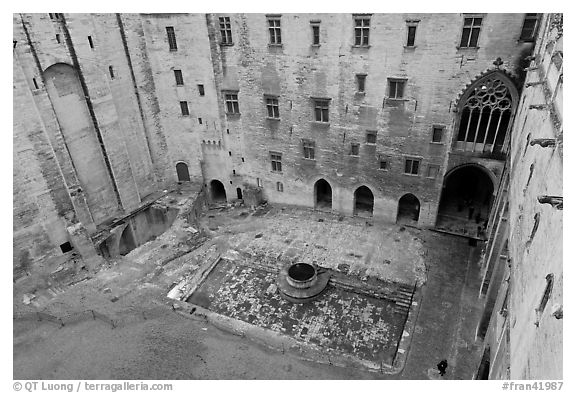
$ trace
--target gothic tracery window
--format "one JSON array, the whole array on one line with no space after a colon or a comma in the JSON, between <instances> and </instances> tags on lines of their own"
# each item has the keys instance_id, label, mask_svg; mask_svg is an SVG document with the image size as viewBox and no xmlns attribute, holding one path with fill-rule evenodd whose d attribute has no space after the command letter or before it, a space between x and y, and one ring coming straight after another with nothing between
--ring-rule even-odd
<instances>
[{"instance_id":1,"label":"gothic tracery window","mask_svg":"<svg viewBox=\"0 0 576 393\"><path fill-rule=\"evenodd\" d=\"M500 153L503 148L506 135L511 123L511 118L515 104L515 98L513 98L511 90L505 82L496 74L482 79L468 90L463 97L464 102L461 107L461 115L455 148L457 150L484 153Z\"/></svg>"}]
</instances>

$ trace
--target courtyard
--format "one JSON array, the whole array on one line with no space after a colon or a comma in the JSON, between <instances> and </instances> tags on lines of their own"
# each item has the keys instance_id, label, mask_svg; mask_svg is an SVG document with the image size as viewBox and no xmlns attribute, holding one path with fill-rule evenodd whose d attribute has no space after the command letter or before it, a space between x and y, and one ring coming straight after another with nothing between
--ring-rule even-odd
<instances>
[{"instance_id":1,"label":"courtyard","mask_svg":"<svg viewBox=\"0 0 576 393\"><path fill-rule=\"evenodd\" d=\"M434 366L442 357L449 360L447 379L470 379L477 366L468 362L479 349L473 336L479 313L477 298L478 249L468 245L467 239L429 231L298 208L265 206L254 210L238 206L210 210L200 219L200 227L191 231L188 225L177 220L168 231L126 255L115 260L88 279L61 289L43 303L42 312L65 320L64 326L33 318L37 306L21 304L21 294L15 294L14 349L14 379L60 378L227 379L416 379L439 378ZM295 260L308 262L332 272L336 285L329 285L317 299L307 304L293 304L281 298L274 285L278 270L285 264ZM180 283L193 280L202 272L207 272L191 292L183 293L181 301L168 298L167 293ZM417 287L409 307L398 309L397 296L399 289ZM113 326L99 318L78 318L85 310L94 310L112 321ZM182 253L183 244L193 244L188 252ZM217 261L208 272L207 264ZM339 362L338 357L352 361Z\"/></svg>"}]
</instances>

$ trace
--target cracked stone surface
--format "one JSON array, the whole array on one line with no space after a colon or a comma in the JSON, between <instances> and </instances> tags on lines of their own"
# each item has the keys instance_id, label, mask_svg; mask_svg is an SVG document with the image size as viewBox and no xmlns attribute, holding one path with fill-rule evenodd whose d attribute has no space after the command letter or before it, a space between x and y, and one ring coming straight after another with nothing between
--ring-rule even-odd
<instances>
[{"instance_id":1,"label":"cracked stone surface","mask_svg":"<svg viewBox=\"0 0 576 393\"><path fill-rule=\"evenodd\" d=\"M395 356L397 343L403 331L405 315L394 311L394 303L387 300L374 298L328 286L318 299L310 303L294 304L282 299L275 285L277 274L246 265L238 265L231 261L221 260L204 282L188 301L223 315L291 336L297 339L354 356L360 359L380 363L391 364Z\"/></svg>"}]
</instances>

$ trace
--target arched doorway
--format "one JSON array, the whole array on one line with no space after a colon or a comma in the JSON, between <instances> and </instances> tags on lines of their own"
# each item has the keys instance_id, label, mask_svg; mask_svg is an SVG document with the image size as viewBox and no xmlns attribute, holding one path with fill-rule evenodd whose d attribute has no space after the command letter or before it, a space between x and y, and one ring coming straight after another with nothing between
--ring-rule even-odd
<instances>
[{"instance_id":1,"label":"arched doorway","mask_svg":"<svg viewBox=\"0 0 576 393\"><path fill-rule=\"evenodd\" d=\"M119 254L123 256L126 255L137 247L132 228L129 223L124 229L121 235L119 242Z\"/></svg>"},{"instance_id":2,"label":"arched doorway","mask_svg":"<svg viewBox=\"0 0 576 393\"><path fill-rule=\"evenodd\" d=\"M226 193L223 183L217 180L212 180L210 183L211 196L212 202L219 203L225 203L227 202Z\"/></svg>"},{"instance_id":3,"label":"arched doorway","mask_svg":"<svg viewBox=\"0 0 576 393\"><path fill-rule=\"evenodd\" d=\"M237 193L237 198L240 200L244 199L243 198L241 187L240 189L239 187L236 189Z\"/></svg>"},{"instance_id":4,"label":"arched doorway","mask_svg":"<svg viewBox=\"0 0 576 393\"><path fill-rule=\"evenodd\" d=\"M441 229L451 232L479 238L486 225L491 207L494 189L494 184L487 169L477 164L468 164L456 168L448 172L445 177L436 226Z\"/></svg>"},{"instance_id":5,"label":"arched doorway","mask_svg":"<svg viewBox=\"0 0 576 393\"><path fill-rule=\"evenodd\" d=\"M354 193L354 215L371 217L373 215L374 197L372 191L368 187L364 186L360 186Z\"/></svg>"},{"instance_id":6,"label":"arched doorway","mask_svg":"<svg viewBox=\"0 0 576 393\"><path fill-rule=\"evenodd\" d=\"M420 203L417 197L409 193L402 196L399 201L398 206L397 219L397 223L402 224L417 224L418 222L420 210Z\"/></svg>"},{"instance_id":7,"label":"arched doorway","mask_svg":"<svg viewBox=\"0 0 576 393\"><path fill-rule=\"evenodd\" d=\"M176 168L178 179L178 181L190 181L189 170L188 172L188 167L185 163L181 162L180 162L176 164Z\"/></svg>"},{"instance_id":8,"label":"arched doorway","mask_svg":"<svg viewBox=\"0 0 576 393\"><path fill-rule=\"evenodd\" d=\"M315 204L315 208L321 210L332 210L332 189L329 183L325 179L321 179L316 182L314 186Z\"/></svg>"}]
</instances>

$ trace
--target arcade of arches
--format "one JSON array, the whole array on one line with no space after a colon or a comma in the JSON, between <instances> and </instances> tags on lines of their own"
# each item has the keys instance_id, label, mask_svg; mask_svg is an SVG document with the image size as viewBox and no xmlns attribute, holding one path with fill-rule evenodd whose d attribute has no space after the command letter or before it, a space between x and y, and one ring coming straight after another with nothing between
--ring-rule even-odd
<instances>
[{"instance_id":1,"label":"arcade of arches","mask_svg":"<svg viewBox=\"0 0 576 393\"><path fill-rule=\"evenodd\" d=\"M447 173L444 184L438 214L436 228L451 232L479 238L485 229L488 218L493 197L494 187L492 180L485 169L477 165L464 165Z\"/></svg>"}]
</instances>

